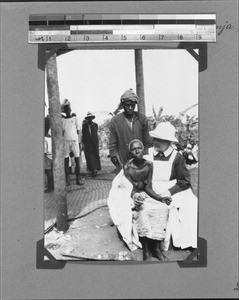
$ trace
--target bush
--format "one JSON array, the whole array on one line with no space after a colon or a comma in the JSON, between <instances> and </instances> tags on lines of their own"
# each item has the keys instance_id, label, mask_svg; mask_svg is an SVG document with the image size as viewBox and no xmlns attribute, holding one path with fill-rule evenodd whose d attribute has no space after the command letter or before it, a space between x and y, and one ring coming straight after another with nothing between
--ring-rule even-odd
<instances>
[{"instance_id":1,"label":"bush","mask_svg":"<svg viewBox=\"0 0 239 300\"><path fill-rule=\"evenodd\" d=\"M178 148L183 150L189 142L193 146L198 143L198 118L194 116L191 117L187 115L181 114L180 113L178 117L173 115L162 115L163 108L161 107L158 114L156 114L153 108L153 116L149 116L148 118L150 130L152 130L156 127L158 123L167 121L174 125L176 129L178 141L179 141ZM103 124L99 126L99 148L101 152L106 153L109 148L109 130L110 118L103 123Z\"/></svg>"},{"instance_id":2,"label":"bush","mask_svg":"<svg viewBox=\"0 0 239 300\"><path fill-rule=\"evenodd\" d=\"M162 115L163 111L163 108L161 107L158 114L157 115L153 107L153 116L149 117L148 119L150 120L151 126L154 124L154 128L156 127L158 123L167 121L171 123L176 128L177 136L179 143L179 147L185 148L188 143L189 143L193 146L198 143L198 117L186 115L182 113L177 117L173 115Z\"/></svg>"}]
</instances>

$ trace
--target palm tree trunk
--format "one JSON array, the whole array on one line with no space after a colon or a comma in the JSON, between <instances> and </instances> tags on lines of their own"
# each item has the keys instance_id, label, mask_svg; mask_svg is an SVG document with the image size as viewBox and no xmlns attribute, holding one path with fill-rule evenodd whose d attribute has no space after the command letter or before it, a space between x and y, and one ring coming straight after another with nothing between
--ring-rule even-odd
<instances>
[{"instance_id":1,"label":"palm tree trunk","mask_svg":"<svg viewBox=\"0 0 239 300\"><path fill-rule=\"evenodd\" d=\"M52 142L53 166L54 189L55 197L57 204L57 230L65 232L68 230L67 212L66 188L64 166L63 147L62 124L62 120L59 95L58 79L57 72L56 53L54 53L46 62L47 83L47 87L49 103L49 111L51 128Z\"/></svg>"},{"instance_id":2,"label":"palm tree trunk","mask_svg":"<svg viewBox=\"0 0 239 300\"><path fill-rule=\"evenodd\" d=\"M136 83L136 91L139 98L138 109L139 112L143 114L145 114L145 106L144 87L144 78L143 67L142 50L140 49L135 49L135 65Z\"/></svg>"}]
</instances>

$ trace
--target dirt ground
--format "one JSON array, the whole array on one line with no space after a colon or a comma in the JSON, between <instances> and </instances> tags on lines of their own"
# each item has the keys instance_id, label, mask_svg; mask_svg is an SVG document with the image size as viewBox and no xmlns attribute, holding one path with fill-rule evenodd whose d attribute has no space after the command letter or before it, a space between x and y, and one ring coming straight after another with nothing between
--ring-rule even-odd
<instances>
[{"instance_id":1,"label":"dirt ground","mask_svg":"<svg viewBox=\"0 0 239 300\"><path fill-rule=\"evenodd\" d=\"M66 234L59 232L55 228L50 232L45 235L45 247L58 259L84 259L84 258L92 260L142 260L142 250L137 250L133 252L129 251L122 240L118 236L116 227L110 225L110 217L108 207L105 206L97 209L91 213L81 218L71 221L69 229Z\"/></svg>"},{"instance_id":2,"label":"dirt ground","mask_svg":"<svg viewBox=\"0 0 239 300\"><path fill-rule=\"evenodd\" d=\"M67 233L59 232L55 228L45 235L45 247L56 259L63 260L80 260L84 259L95 260L120 260L143 261L142 250L138 249L134 251L130 251L125 244L117 232L116 227L111 225L108 207L102 207L83 217L70 222L70 226ZM188 250L170 250L164 253L169 260L172 261L184 260L191 252ZM152 258L152 261L158 261L158 258Z\"/></svg>"},{"instance_id":3,"label":"dirt ground","mask_svg":"<svg viewBox=\"0 0 239 300\"><path fill-rule=\"evenodd\" d=\"M76 219L69 222L69 230L65 233L57 231L56 227L53 227L50 231L45 234L45 247L56 259L63 260L94 260L135 261L143 261L142 250L138 249L134 251L130 251L119 235L116 227L112 225L108 208L106 205L102 207L98 208L84 216ZM189 249L184 250L176 249L175 248L164 253L169 261L180 261L185 259L191 252ZM191 168L192 183L197 194L197 168ZM156 258L152 258L152 261L160 261Z\"/></svg>"}]
</instances>

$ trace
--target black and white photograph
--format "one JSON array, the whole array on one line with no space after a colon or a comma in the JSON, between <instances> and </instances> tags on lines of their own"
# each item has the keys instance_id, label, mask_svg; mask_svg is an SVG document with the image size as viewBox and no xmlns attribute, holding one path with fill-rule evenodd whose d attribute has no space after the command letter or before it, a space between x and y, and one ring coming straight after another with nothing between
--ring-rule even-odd
<instances>
[{"instance_id":1,"label":"black and white photograph","mask_svg":"<svg viewBox=\"0 0 239 300\"><path fill-rule=\"evenodd\" d=\"M0 4L1 100L1 191L0 195L1 219L1 299L211 299L238 299L239 291L238 265L238 70L239 4L238 0L74 1L19 1L3 0Z\"/></svg>"},{"instance_id":2,"label":"black and white photograph","mask_svg":"<svg viewBox=\"0 0 239 300\"><path fill-rule=\"evenodd\" d=\"M183 261L197 248L198 232L198 177L199 160L198 87L198 61L185 49L77 49L66 51L59 51L55 57L46 62L45 83L44 190L44 246L56 259L65 260L142 261L160 262Z\"/></svg>"}]
</instances>

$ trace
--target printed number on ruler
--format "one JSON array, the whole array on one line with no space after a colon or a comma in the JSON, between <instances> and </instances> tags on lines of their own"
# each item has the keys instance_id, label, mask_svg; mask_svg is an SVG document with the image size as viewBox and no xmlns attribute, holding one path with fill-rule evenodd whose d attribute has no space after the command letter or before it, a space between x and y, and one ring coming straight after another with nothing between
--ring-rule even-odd
<instances>
[{"instance_id":1,"label":"printed number on ruler","mask_svg":"<svg viewBox=\"0 0 239 300\"><path fill-rule=\"evenodd\" d=\"M202 35L198 34L196 34L196 38L197 40L201 40L202 39Z\"/></svg>"},{"instance_id":2,"label":"printed number on ruler","mask_svg":"<svg viewBox=\"0 0 239 300\"><path fill-rule=\"evenodd\" d=\"M34 38L36 39L34 40L39 41L45 41L45 40L44 36L38 36Z\"/></svg>"}]
</instances>

